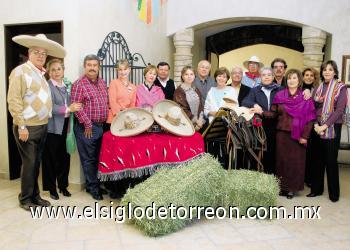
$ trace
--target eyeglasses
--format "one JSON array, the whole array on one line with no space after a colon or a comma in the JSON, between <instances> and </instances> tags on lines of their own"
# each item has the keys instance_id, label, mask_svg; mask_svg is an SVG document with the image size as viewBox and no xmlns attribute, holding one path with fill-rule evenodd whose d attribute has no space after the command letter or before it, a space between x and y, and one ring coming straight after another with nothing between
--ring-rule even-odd
<instances>
[{"instance_id":1,"label":"eyeglasses","mask_svg":"<svg viewBox=\"0 0 350 250\"><path fill-rule=\"evenodd\" d=\"M47 53L45 52L41 52L37 50L33 50L32 52L35 56L39 56L39 55L43 57L46 57L47 55Z\"/></svg>"}]
</instances>

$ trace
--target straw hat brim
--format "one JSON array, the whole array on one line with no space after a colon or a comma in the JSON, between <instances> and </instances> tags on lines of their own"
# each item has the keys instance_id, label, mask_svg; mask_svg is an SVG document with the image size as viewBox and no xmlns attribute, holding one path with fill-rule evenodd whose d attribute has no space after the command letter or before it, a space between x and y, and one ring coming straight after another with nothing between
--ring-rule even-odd
<instances>
[{"instance_id":1,"label":"straw hat brim","mask_svg":"<svg viewBox=\"0 0 350 250\"><path fill-rule=\"evenodd\" d=\"M45 35L39 36L21 35L19 35L12 38L12 40L18 44L28 48L35 47L43 48L47 50L47 54L54 57L60 58L64 58L66 54L66 52L63 46L56 42L49 39L47 39Z\"/></svg>"},{"instance_id":2,"label":"straw hat brim","mask_svg":"<svg viewBox=\"0 0 350 250\"><path fill-rule=\"evenodd\" d=\"M237 116L242 116L248 121L252 119L254 115L254 113L250 111L250 109L246 107L236 107L232 109L236 112Z\"/></svg>"},{"instance_id":3,"label":"straw hat brim","mask_svg":"<svg viewBox=\"0 0 350 250\"><path fill-rule=\"evenodd\" d=\"M244 67L247 69L248 69L248 66L249 62L254 62L259 64L259 68L261 68L265 65L263 63L255 61L249 60L247 60L243 62Z\"/></svg>"},{"instance_id":4,"label":"straw hat brim","mask_svg":"<svg viewBox=\"0 0 350 250\"><path fill-rule=\"evenodd\" d=\"M151 113L143 109L139 108L132 108L123 111L118 114L113 120L110 129L112 134L116 136L124 137L133 136L140 134L144 132L149 128L151 127L154 122L154 120ZM126 117L126 114L130 113L130 112L135 114L140 121L137 127L130 129L125 128L124 122Z\"/></svg>"},{"instance_id":5,"label":"straw hat brim","mask_svg":"<svg viewBox=\"0 0 350 250\"><path fill-rule=\"evenodd\" d=\"M154 105L153 110L153 117L156 122L167 131L173 134L180 136L192 136L195 132L194 126L183 110L181 109L181 116L180 125L177 126L172 124L165 118L167 114L167 111L172 107L176 106L182 108L175 102L168 100L161 100Z\"/></svg>"},{"instance_id":6,"label":"straw hat brim","mask_svg":"<svg viewBox=\"0 0 350 250\"><path fill-rule=\"evenodd\" d=\"M225 102L221 107L221 108L230 109L234 110L237 106L235 103L231 103Z\"/></svg>"},{"instance_id":7,"label":"straw hat brim","mask_svg":"<svg viewBox=\"0 0 350 250\"><path fill-rule=\"evenodd\" d=\"M223 101L225 101L227 103L237 104L237 101L231 98L227 97L223 97Z\"/></svg>"}]
</instances>

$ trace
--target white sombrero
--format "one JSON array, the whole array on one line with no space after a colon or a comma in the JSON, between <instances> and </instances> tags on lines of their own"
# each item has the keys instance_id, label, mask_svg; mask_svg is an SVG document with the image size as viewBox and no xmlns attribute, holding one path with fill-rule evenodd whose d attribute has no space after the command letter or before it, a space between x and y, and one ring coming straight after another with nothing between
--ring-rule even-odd
<instances>
[{"instance_id":1,"label":"white sombrero","mask_svg":"<svg viewBox=\"0 0 350 250\"><path fill-rule=\"evenodd\" d=\"M156 122L162 127L169 132L179 136L191 136L196 132L191 121L184 112L178 104L172 101L168 100L161 100L154 105L153 110L153 117Z\"/></svg>"},{"instance_id":2,"label":"white sombrero","mask_svg":"<svg viewBox=\"0 0 350 250\"><path fill-rule=\"evenodd\" d=\"M237 101L233 99L228 97L224 97L223 99L224 101L224 105L223 103L222 108L233 109L238 106L237 103Z\"/></svg>"},{"instance_id":3,"label":"white sombrero","mask_svg":"<svg viewBox=\"0 0 350 250\"><path fill-rule=\"evenodd\" d=\"M139 108L130 108L119 113L113 120L110 129L112 134L117 136L124 137L137 135L145 131L153 125L154 121L151 113L143 109Z\"/></svg>"},{"instance_id":4,"label":"white sombrero","mask_svg":"<svg viewBox=\"0 0 350 250\"><path fill-rule=\"evenodd\" d=\"M244 117L246 121L248 121L252 119L254 115L254 113L250 111L250 109L246 107L235 107L233 110L236 112L237 116L242 116Z\"/></svg>"},{"instance_id":5,"label":"white sombrero","mask_svg":"<svg viewBox=\"0 0 350 250\"><path fill-rule=\"evenodd\" d=\"M243 62L244 67L248 69L248 66L249 62L253 62L258 63L260 68L264 66L264 64L260 62L260 60L257 56L253 56L247 60Z\"/></svg>"},{"instance_id":6,"label":"white sombrero","mask_svg":"<svg viewBox=\"0 0 350 250\"><path fill-rule=\"evenodd\" d=\"M12 38L13 41L23 46L28 48L35 47L43 48L47 50L47 54L53 56L53 57L64 58L66 54L66 52L63 46L56 42L47 38L44 34L39 34L35 36L27 35L19 35Z\"/></svg>"}]
</instances>

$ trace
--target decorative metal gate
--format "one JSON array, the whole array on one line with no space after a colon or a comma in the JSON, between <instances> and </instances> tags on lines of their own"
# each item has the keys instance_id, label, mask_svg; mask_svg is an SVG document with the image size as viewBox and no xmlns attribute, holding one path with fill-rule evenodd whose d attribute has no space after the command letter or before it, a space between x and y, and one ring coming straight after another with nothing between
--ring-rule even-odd
<instances>
[{"instance_id":1,"label":"decorative metal gate","mask_svg":"<svg viewBox=\"0 0 350 250\"><path fill-rule=\"evenodd\" d=\"M137 53L131 54L125 39L119 32L113 31L108 34L104 40L102 46L98 51L97 55L100 59L100 72L101 76L109 86L110 81L117 78L117 72L115 67L118 61L122 59L127 59L131 67L131 72L129 78L131 82L137 85L143 82L143 70L147 65L144 60L141 54Z\"/></svg>"}]
</instances>

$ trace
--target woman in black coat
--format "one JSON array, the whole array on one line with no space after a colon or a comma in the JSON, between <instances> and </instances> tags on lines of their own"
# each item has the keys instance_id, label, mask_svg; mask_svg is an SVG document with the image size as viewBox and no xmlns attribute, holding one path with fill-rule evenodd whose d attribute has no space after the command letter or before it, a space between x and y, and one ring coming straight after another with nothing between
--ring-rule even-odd
<instances>
[{"instance_id":1,"label":"woman in black coat","mask_svg":"<svg viewBox=\"0 0 350 250\"><path fill-rule=\"evenodd\" d=\"M251 112L253 112L261 117L264 130L266 134L267 142L266 140L267 148L267 153L264 152L263 158L262 162L264 166L264 172L270 174L275 174L275 147L276 125L276 120L274 112L270 111L272 102L275 95L280 88L278 84L273 83L274 76L273 69L269 67L264 67L260 69L261 81L261 85L258 86L251 89L247 97L243 99L242 106L250 108Z\"/></svg>"}]
</instances>

